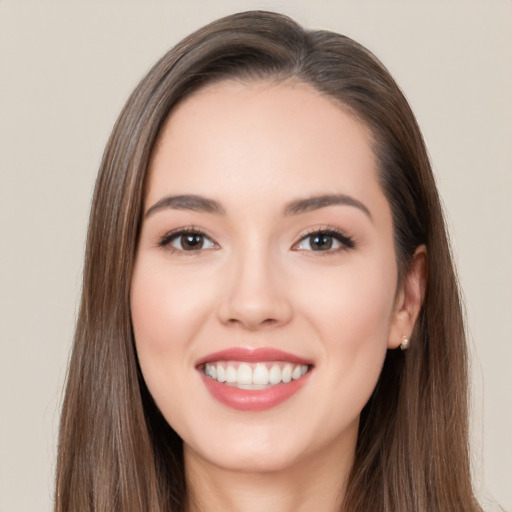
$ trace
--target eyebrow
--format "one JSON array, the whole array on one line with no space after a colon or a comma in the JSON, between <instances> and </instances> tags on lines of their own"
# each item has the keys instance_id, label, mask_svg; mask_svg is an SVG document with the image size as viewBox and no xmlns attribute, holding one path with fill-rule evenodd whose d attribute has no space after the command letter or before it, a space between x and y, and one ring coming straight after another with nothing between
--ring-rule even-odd
<instances>
[{"instance_id":1,"label":"eyebrow","mask_svg":"<svg viewBox=\"0 0 512 512\"><path fill-rule=\"evenodd\" d=\"M223 207L215 200L196 195L181 195L167 196L161 199L149 208L145 214L145 218L156 212L165 209L189 210L223 215L225 212Z\"/></svg>"},{"instance_id":2,"label":"eyebrow","mask_svg":"<svg viewBox=\"0 0 512 512\"><path fill-rule=\"evenodd\" d=\"M285 216L296 215L335 205L351 206L357 208L367 215L371 221L372 220L372 216L368 208L360 201L350 196L343 194L331 194L327 195L322 195L293 201L287 204L285 208Z\"/></svg>"},{"instance_id":3,"label":"eyebrow","mask_svg":"<svg viewBox=\"0 0 512 512\"><path fill-rule=\"evenodd\" d=\"M197 195L189 194L184 194L180 195L167 196L159 200L146 211L145 218L156 212L165 209L189 210L224 215L225 211L220 203L212 199ZM292 201L285 206L285 216L297 215L330 206L336 205L351 206L359 209L371 219L373 219L368 208L360 201L350 196L343 194L330 194L301 199Z\"/></svg>"}]
</instances>

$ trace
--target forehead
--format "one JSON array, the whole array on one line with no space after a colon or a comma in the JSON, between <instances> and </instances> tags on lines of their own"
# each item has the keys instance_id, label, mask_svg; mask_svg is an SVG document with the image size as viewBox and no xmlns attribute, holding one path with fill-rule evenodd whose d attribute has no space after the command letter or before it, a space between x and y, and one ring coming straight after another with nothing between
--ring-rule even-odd
<instances>
[{"instance_id":1,"label":"forehead","mask_svg":"<svg viewBox=\"0 0 512 512\"><path fill-rule=\"evenodd\" d=\"M325 192L359 194L364 192L370 184L377 186L376 166L369 129L333 99L328 98L309 86L298 81L244 83L237 81L222 81L208 86L194 93L179 104L167 120L152 155L148 193L153 199L166 188L173 188L172 192L187 192L191 186L195 192L211 195L222 191L224 183L241 190L257 190L272 186L289 195L303 195L305 187L312 194Z\"/></svg>"}]
</instances>

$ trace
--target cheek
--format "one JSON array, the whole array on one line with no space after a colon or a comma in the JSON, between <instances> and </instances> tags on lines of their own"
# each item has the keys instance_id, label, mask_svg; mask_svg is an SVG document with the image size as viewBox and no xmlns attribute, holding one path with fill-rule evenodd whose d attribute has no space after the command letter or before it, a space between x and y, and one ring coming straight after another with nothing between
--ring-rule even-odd
<instances>
[{"instance_id":1,"label":"cheek","mask_svg":"<svg viewBox=\"0 0 512 512\"><path fill-rule=\"evenodd\" d=\"M201 324L202 317L205 313L207 304L211 303L210 290L198 279L192 279L188 273L171 268L157 259L147 258L137 262L132 280L131 293L131 305L132 321L137 348L139 353L150 352L154 355L162 356L166 353L172 354L194 337L195 332Z\"/></svg>"},{"instance_id":2,"label":"cheek","mask_svg":"<svg viewBox=\"0 0 512 512\"><path fill-rule=\"evenodd\" d=\"M195 281L187 278L186 274L169 269L167 264L143 254L136 263L131 286L131 315L137 355L142 373L147 386L155 401L169 423L173 423L172 411L180 410L182 397L186 395L185 382L194 370L189 350L200 322L205 292Z\"/></svg>"},{"instance_id":3,"label":"cheek","mask_svg":"<svg viewBox=\"0 0 512 512\"><path fill-rule=\"evenodd\" d=\"M396 281L396 272L393 267L381 268L377 265L365 265L360 268L352 267L346 272L341 270L331 274L329 278L314 283L303 282L310 291L306 299L302 300L300 307L309 324L314 326L327 365L325 374L330 383L324 388L330 391L330 402L338 404L338 411L352 411L347 417L358 415L370 396L378 380L387 350L387 346L392 320ZM296 297L305 297L304 289L295 291ZM334 417L328 416L325 421L333 421Z\"/></svg>"},{"instance_id":4,"label":"cheek","mask_svg":"<svg viewBox=\"0 0 512 512\"><path fill-rule=\"evenodd\" d=\"M181 419L176 417L176 411L181 411L187 405L182 402L190 391L191 376L195 373L191 348L207 313L207 305L210 301L209 290L187 273L171 267L164 261L143 254L137 261L132 280L130 296L133 331L138 359L145 382L154 400L169 424L179 426Z\"/></svg>"},{"instance_id":5,"label":"cheek","mask_svg":"<svg viewBox=\"0 0 512 512\"><path fill-rule=\"evenodd\" d=\"M302 278L301 290L297 289L294 294L301 302L300 306L305 315L321 329L324 334L323 339L335 342L335 346L342 346L346 344L363 347L367 343L386 343L392 317L397 276L394 265L386 266L378 263L363 262L359 265L341 267L323 276L316 276L315 282Z\"/></svg>"}]
</instances>

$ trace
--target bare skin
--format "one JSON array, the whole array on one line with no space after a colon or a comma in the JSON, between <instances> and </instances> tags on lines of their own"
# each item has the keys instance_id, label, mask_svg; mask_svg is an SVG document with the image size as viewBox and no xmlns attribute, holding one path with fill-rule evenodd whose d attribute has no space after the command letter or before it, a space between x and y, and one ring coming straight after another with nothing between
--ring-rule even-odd
<instances>
[{"instance_id":1,"label":"bare skin","mask_svg":"<svg viewBox=\"0 0 512 512\"><path fill-rule=\"evenodd\" d=\"M326 453L323 458L312 461L305 460L290 471L283 472L279 471L271 472L245 473L227 471L219 467L205 466L202 460L187 451L187 480L189 484L189 497L188 512L204 512L216 510L254 512L265 510L279 510L304 512L325 511L338 511L344 494L346 473L352 462L352 445L346 455L346 460L339 459L339 452Z\"/></svg>"},{"instance_id":2,"label":"bare skin","mask_svg":"<svg viewBox=\"0 0 512 512\"><path fill-rule=\"evenodd\" d=\"M424 287L425 249L419 248L408 275L398 284L390 207L378 183L376 165L366 128L334 103L304 84L289 81L282 84L222 82L199 91L177 106L166 123L152 159L142 228L131 292L132 319L138 356L147 386L167 421L183 439L190 512L231 511L333 512L338 510L354 457L360 413L375 387L387 350L396 348L412 331L420 306ZM288 398L257 410L244 410L222 402L209 391L204 361L213 366L239 366L243 361L216 361L211 354L238 348L279 350L308 362L302 386ZM265 360L251 364L270 367L274 363ZM225 382L215 383L224 393Z\"/></svg>"}]
</instances>

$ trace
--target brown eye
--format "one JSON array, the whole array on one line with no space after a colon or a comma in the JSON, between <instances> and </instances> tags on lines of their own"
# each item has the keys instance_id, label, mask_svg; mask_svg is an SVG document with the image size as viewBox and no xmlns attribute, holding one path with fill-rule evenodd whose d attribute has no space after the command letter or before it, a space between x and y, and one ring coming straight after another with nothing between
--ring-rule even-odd
<instances>
[{"instance_id":1,"label":"brown eye","mask_svg":"<svg viewBox=\"0 0 512 512\"><path fill-rule=\"evenodd\" d=\"M312 250L320 251L327 250L331 249L333 245L333 237L329 235L325 234L316 234L309 237L310 241L309 243Z\"/></svg>"},{"instance_id":2,"label":"brown eye","mask_svg":"<svg viewBox=\"0 0 512 512\"><path fill-rule=\"evenodd\" d=\"M179 244L180 248L187 251L194 250L202 249L203 247L205 237L203 235L194 233L190 233L186 234L179 235L176 240L177 244Z\"/></svg>"},{"instance_id":3,"label":"brown eye","mask_svg":"<svg viewBox=\"0 0 512 512\"><path fill-rule=\"evenodd\" d=\"M299 243L294 246L294 250L304 251L327 252L334 252L345 249L351 249L355 247L354 240L341 232L331 229L329 230L321 230L311 233L300 240Z\"/></svg>"},{"instance_id":4,"label":"brown eye","mask_svg":"<svg viewBox=\"0 0 512 512\"><path fill-rule=\"evenodd\" d=\"M212 240L202 233L194 230L180 230L165 235L159 243L160 246L176 252L183 251L192 252L219 247Z\"/></svg>"}]
</instances>

